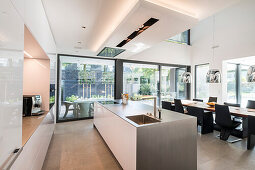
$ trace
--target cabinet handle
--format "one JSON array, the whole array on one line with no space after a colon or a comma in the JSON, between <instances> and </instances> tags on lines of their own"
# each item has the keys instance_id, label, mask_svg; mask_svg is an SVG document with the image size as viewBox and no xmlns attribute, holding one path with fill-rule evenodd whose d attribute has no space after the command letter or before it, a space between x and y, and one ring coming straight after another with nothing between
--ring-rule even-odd
<instances>
[{"instance_id":1,"label":"cabinet handle","mask_svg":"<svg viewBox=\"0 0 255 170\"><path fill-rule=\"evenodd\" d=\"M12 154L11 154L0 168L0 170L9 170L13 164L20 154L23 149L23 147L20 148L16 149L15 149Z\"/></svg>"}]
</instances>

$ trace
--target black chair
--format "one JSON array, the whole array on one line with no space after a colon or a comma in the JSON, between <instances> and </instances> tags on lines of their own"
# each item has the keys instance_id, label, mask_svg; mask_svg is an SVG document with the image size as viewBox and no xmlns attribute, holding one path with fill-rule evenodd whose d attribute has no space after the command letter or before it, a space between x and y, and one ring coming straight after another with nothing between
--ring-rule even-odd
<instances>
[{"instance_id":1,"label":"black chair","mask_svg":"<svg viewBox=\"0 0 255 170\"><path fill-rule=\"evenodd\" d=\"M203 102L203 100L201 99L193 99L193 101Z\"/></svg>"},{"instance_id":2,"label":"black chair","mask_svg":"<svg viewBox=\"0 0 255 170\"><path fill-rule=\"evenodd\" d=\"M217 103L217 97L209 97L208 103L209 102L213 102Z\"/></svg>"},{"instance_id":3,"label":"black chair","mask_svg":"<svg viewBox=\"0 0 255 170\"><path fill-rule=\"evenodd\" d=\"M246 108L253 109L255 109L255 101L251 100L248 100Z\"/></svg>"},{"instance_id":4,"label":"black chair","mask_svg":"<svg viewBox=\"0 0 255 170\"><path fill-rule=\"evenodd\" d=\"M232 131L242 123L234 121L231 118L230 112L229 111L229 107L224 105L220 105L216 104L215 107L215 113L216 115L215 120L217 127L218 125L221 131L220 134L220 139L225 141L228 140L229 137ZM232 141L231 143L238 141L240 140L234 140L236 141Z\"/></svg>"},{"instance_id":5,"label":"black chair","mask_svg":"<svg viewBox=\"0 0 255 170\"><path fill-rule=\"evenodd\" d=\"M224 102L224 105L228 106L239 107L240 107L240 104L230 103Z\"/></svg>"},{"instance_id":6,"label":"black chair","mask_svg":"<svg viewBox=\"0 0 255 170\"><path fill-rule=\"evenodd\" d=\"M255 117L253 116L248 116L248 135L247 144L247 148L248 150L252 149L255 145Z\"/></svg>"},{"instance_id":7,"label":"black chair","mask_svg":"<svg viewBox=\"0 0 255 170\"><path fill-rule=\"evenodd\" d=\"M190 106L187 107L188 113L189 115L197 117L197 125L200 125L201 127L201 134L203 134L212 133L213 131L213 116L212 112L204 112L204 110L205 109L196 107Z\"/></svg>"},{"instance_id":8,"label":"black chair","mask_svg":"<svg viewBox=\"0 0 255 170\"><path fill-rule=\"evenodd\" d=\"M180 113L184 113L184 109L182 103L180 99L174 99L175 107L175 111Z\"/></svg>"},{"instance_id":9,"label":"black chair","mask_svg":"<svg viewBox=\"0 0 255 170\"><path fill-rule=\"evenodd\" d=\"M171 102L166 101L162 101L162 108L165 109L175 111L175 107L171 104Z\"/></svg>"},{"instance_id":10,"label":"black chair","mask_svg":"<svg viewBox=\"0 0 255 170\"><path fill-rule=\"evenodd\" d=\"M240 104L230 103L224 102L224 105L229 106L236 107L240 107ZM242 117L232 116L235 121L242 122Z\"/></svg>"}]
</instances>

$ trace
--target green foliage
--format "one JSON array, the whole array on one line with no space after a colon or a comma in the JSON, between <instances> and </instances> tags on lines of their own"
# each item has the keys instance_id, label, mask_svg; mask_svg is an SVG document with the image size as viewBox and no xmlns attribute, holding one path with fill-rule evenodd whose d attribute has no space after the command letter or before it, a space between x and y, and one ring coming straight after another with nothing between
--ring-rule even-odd
<instances>
[{"instance_id":1,"label":"green foliage","mask_svg":"<svg viewBox=\"0 0 255 170\"><path fill-rule=\"evenodd\" d=\"M50 99L50 103L55 103L55 96L51 96Z\"/></svg>"},{"instance_id":2,"label":"green foliage","mask_svg":"<svg viewBox=\"0 0 255 170\"><path fill-rule=\"evenodd\" d=\"M69 97L66 97L66 101L73 102L79 98L78 96L73 95Z\"/></svg>"},{"instance_id":3,"label":"green foliage","mask_svg":"<svg viewBox=\"0 0 255 170\"><path fill-rule=\"evenodd\" d=\"M151 95L151 93L150 84L141 84L140 87L139 94L142 95Z\"/></svg>"}]
</instances>

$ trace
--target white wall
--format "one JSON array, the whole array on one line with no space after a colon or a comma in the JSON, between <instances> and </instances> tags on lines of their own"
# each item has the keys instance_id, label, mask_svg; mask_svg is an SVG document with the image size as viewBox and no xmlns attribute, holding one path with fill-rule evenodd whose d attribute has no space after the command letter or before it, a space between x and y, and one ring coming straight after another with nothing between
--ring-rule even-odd
<instances>
[{"instance_id":1,"label":"white wall","mask_svg":"<svg viewBox=\"0 0 255 170\"><path fill-rule=\"evenodd\" d=\"M212 56L212 51L213 23L213 17L210 17L198 23L191 31L191 42L192 46L191 55L191 62L193 69L194 74L194 65L198 64L209 63L211 68L219 68L222 72L222 64L224 60L243 57L254 56L255 54L255 21L255 9L254 11L255 1L253 0L245 0L216 14L215 17L215 45L219 45L220 47L215 49L215 55L214 60ZM223 88L222 86L227 82L223 79L221 84L209 84L210 92L210 96L219 96L219 102L224 102L225 98ZM194 92L194 82L193 84L193 88L192 92Z\"/></svg>"},{"instance_id":2,"label":"white wall","mask_svg":"<svg viewBox=\"0 0 255 170\"><path fill-rule=\"evenodd\" d=\"M191 63L190 57L191 47L187 45L180 44L163 41L164 42L161 42L155 46L142 52L132 56L128 57L128 59L133 60L145 61L152 62L164 63L173 64L190 65Z\"/></svg>"}]
</instances>

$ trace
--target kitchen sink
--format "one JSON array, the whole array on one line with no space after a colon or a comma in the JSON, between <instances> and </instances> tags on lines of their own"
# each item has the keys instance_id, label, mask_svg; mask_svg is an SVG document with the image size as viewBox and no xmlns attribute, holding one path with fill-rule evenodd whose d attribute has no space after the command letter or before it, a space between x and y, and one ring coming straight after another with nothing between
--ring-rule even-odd
<instances>
[{"instance_id":1,"label":"kitchen sink","mask_svg":"<svg viewBox=\"0 0 255 170\"><path fill-rule=\"evenodd\" d=\"M137 115L133 116L127 116L125 117L139 125L148 124L150 124L159 122L161 121L157 119L146 115Z\"/></svg>"}]
</instances>

